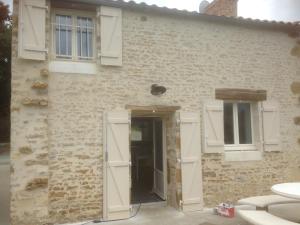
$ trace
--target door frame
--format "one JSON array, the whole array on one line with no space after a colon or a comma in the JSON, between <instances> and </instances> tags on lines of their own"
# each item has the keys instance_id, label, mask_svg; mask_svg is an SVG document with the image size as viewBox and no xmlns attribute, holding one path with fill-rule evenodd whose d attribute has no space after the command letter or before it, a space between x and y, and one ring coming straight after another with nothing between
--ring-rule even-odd
<instances>
[{"instance_id":1,"label":"door frame","mask_svg":"<svg viewBox=\"0 0 300 225\"><path fill-rule=\"evenodd\" d=\"M107 130L107 112L104 112L102 117L103 119L103 126L102 130L103 136L103 149L102 153L103 167L103 204L103 219L106 220L108 219L107 210L107 205L108 207L107 200L107 169L106 171L107 165L106 157L107 155L107 146L106 142Z\"/></svg>"},{"instance_id":2,"label":"door frame","mask_svg":"<svg viewBox=\"0 0 300 225\"><path fill-rule=\"evenodd\" d=\"M164 197L163 201L167 201L167 160L167 141L166 122L166 116L160 115L158 115L152 112L152 113L141 115L135 115L131 113L131 119L134 118L160 118L162 121L162 125L163 143L163 160L164 186ZM153 182L155 182L154 175L154 170L153 173ZM131 140L131 138L129 135L129 139ZM155 159L154 157L153 164ZM155 151L153 148L153 152ZM130 151L130 155L131 157L131 153ZM131 130L131 125L130 128ZM131 131L130 134L131 136ZM129 149L131 150L130 147ZM131 185L132 187L132 182ZM153 131L154 133L154 130ZM131 141L130 142L131 144ZM154 165L153 166L154 168Z\"/></svg>"},{"instance_id":3,"label":"door frame","mask_svg":"<svg viewBox=\"0 0 300 225\"><path fill-rule=\"evenodd\" d=\"M157 117L153 117L154 119L157 118L161 119L162 123L162 146L163 168L164 186L163 200L166 201L167 199L167 144L166 139L167 135L166 134L166 120L165 118L156 116ZM154 160L153 161L154 165L153 166L154 170L155 170L156 150L155 141L155 120L153 120L153 140L154 144L153 147L154 147L153 151L154 155L153 156ZM156 181L155 176L155 171L154 171L153 172L153 178L154 186ZM159 197L161 197L160 195Z\"/></svg>"},{"instance_id":4,"label":"door frame","mask_svg":"<svg viewBox=\"0 0 300 225\"><path fill-rule=\"evenodd\" d=\"M150 112L143 115L134 115L133 111L129 110L128 109L129 121L130 121L129 126L129 151L131 150L130 146L131 144L131 122L132 118L161 118L162 120L163 144L163 158L164 180L164 194L165 196L164 201L167 201L168 186L167 177L168 177L167 170L167 140L166 117L165 115L157 114ZM107 155L107 140L106 142L107 134L107 114L106 110L103 114L102 132L103 138L102 153L102 157L103 167L102 165L103 173L103 200L102 204L103 210L102 216L104 220L108 218L107 203L107 163L106 159ZM132 183L131 180L130 181L130 188L129 192L131 192ZM130 163L131 161L131 152L129 152L130 158ZM130 180L131 179L131 173L129 170L130 176ZM131 208L132 210L132 204L130 201ZM153 175L154 177L154 172Z\"/></svg>"}]
</instances>

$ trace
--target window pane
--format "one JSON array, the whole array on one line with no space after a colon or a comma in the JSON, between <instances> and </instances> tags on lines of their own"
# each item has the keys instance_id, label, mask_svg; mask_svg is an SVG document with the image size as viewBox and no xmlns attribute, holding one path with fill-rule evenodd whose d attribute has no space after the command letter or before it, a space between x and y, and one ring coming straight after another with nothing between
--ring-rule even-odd
<instances>
[{"instance_id":1,"label":"window pane","mask_svg":"<svg viewBox=\"0 0 300 225\"><path fill-rule=\"evenodd\" d=\"M56 41L56 55L60 56L64 56L69 57L72 55L72 20L71 16L60 15L56 15L56 22L55 29L56 35L55 33Z\"/></svg>"},{"instance_id":2,"label":"window pane","mask_svg":"<svg viewBox=\"0 0 300 225\"><path fill-rule=\"evenodd\" d=\"M242 144L252 144L252 137L251 118L251 110L250 103L239 103L238 106L238 115L239 133L239 143Z\"/></svg>"},{"instance_id":3,"label":"window pane","mask_svg":"<svg viewBox=\"0 0 300 225\"><path fill-rule=\"evenodd\" d=\"M233 111L233 104L231 103L224 103L224 140L225 144L234 144L234 128Z\"/></svg>"},{"instance_id":4,"label":"window pane","mask_svg":"<svg viewBox=\"0 0 300 225\"><path fill-rule=\"evenodd\" d=\"M78 56L82 58L91 58L93 55L92 49L93 37L93 26L92 19L84 17L77 17L77 40Z\"/></svg>"}]
</instances>

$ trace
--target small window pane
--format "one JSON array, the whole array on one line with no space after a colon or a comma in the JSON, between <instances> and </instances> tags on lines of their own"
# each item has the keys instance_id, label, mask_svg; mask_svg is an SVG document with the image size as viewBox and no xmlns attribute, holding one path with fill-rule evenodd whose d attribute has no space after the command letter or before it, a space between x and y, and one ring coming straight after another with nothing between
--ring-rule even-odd
<instances>
[{"instance_id":1,"label":"small window pane","mask_svg":"<svg viewBox=\"0 0 300 225\"><path fill-rule=\"evenodd\" d=\"M238 106L238 115L239 133L239 143L242 144L252 144L252 137L251 118L251 110L250 103L239 103Z\"/></svg>"},{"instance_id":2,"label":"small window pane","mask_svg":"<svg viewBox=\"0 0 300 225\"><path fill-rule=\"evenodd\" d=\"M93 42L93 26L92 19L84 17L77 17L77 47L78 57L81 58L91 58L93 55L93 50L92 46Z\"/></svg>"},{"instance_id":3,"label":"small window pane","mask_svg":"<svg viewBox=\"0 0 300 225\"><path fill-rule=\"evenodd\" d=\"M55 33L56 41L56 55L59 57L67 57L67 58L71 57L72 53L72 20L71 16L60 15L56 15L56 22L55 29L56 35Z\"/></svg>"},{"instance_id":4,"label":"small window pane","mask_svg":"<svg viewBox=\"0 0 300 225\"><path fill-rule=\"evenodd\" d=\"M233 110L233 104L231 103L224 103L224 140L225 144L234 144L234 127Z\"/></svg>"}]
</instances>

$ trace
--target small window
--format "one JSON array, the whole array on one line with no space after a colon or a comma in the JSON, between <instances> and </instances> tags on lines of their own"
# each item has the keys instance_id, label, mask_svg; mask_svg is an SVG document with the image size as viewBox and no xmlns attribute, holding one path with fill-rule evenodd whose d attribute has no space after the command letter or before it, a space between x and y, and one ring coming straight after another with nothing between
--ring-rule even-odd
<instances>
[{"instance_id":1,"label":"small window","mask_svg":"<svg viewBox=\"0 0 300 225\"><path fill-rule=\"evenodd\" d=\"M56 58L66 59L83 60L88 60L93 59L94 55L94 50L93 52L94 44L94 36L95 32L94 23L92 18L88 17L70 15L56 14L55 17L55 21L53 25L53 47L55 54Z\"/></svg>"},{"instance_id":2,"label":"small window","mask_svg":"<svg viewBox=\"0 0 300 225\"><path fill-rule=\"evenodd\" d=\"M252 122L251 107L251 103L243 102L239 103L225 102L224 105L224 139L225 145L233 147L238 146L237 150L244 150L240 147L247 146L253 146ZM235 150L232 147L231 150Z\"/></svg>"},{"instance_id":3,"label":"small window","mask_svg":"<svg viewBox=\"0 0 300 225\"><path fill-rule=\"evenodd\" d=\"M71 16L61 15L56 15L56 23L55 30L56 42L55 40L56 46L56 56L62 58L71 58L72 56L72 18Z\"/></svg>"},{"instance_id":4,"label":"small window","mask_svg":"<svg viewBox=\"0 0 300 225\"><path fill-rule=\"evenodd\" d=\"M93 40L93 25L92 20L91 18L83 17L77 17L77 49L78 57L81 59L88 59L92 58L93 54L93 50L92 46Z\"/></svg>"}]
</instances>

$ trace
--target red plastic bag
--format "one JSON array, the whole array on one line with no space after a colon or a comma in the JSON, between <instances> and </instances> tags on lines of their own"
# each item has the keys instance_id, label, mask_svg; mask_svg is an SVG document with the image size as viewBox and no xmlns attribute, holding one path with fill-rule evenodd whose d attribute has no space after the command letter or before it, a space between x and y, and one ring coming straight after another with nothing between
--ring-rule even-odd
<instances>
[{"instance_id":1,"label":"red plastic bag","mask_svg":"<svg viewBox=\"0 0 300 225\"><path fill-rule=\"evenodd\" d=\"M222 203L218 205L215 209L217 214L225 217L233 218L235 213L235 209L233 205L231 204L226 203Z\"/></svg>"}]
</instances>

